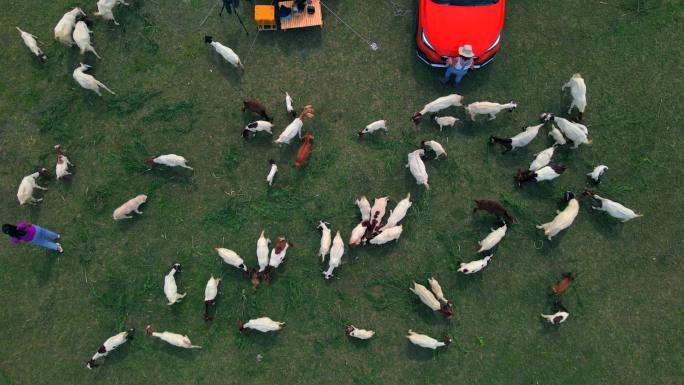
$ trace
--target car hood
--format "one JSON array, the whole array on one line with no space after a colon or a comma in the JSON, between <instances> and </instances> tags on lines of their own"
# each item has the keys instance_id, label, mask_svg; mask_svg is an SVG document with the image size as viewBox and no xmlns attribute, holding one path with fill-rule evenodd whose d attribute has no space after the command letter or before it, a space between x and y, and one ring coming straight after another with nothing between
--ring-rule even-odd
<instances>
[{"instance_id":1,"label":"car hood","mask_svg":"<svg viewBox=\"0 0 684 385\"><path fill-rule=\"evenodd\" d=\"M437 4L430 0L422 1L423 7L421 11L421 23L428 40L439 54L445 56L457 56L459 46L466 44L471 44L476 56L480 56L489 48L503 28L505 4L504 0L492 5L470 6L458 6Z\"/></svg>"}]
</instances>

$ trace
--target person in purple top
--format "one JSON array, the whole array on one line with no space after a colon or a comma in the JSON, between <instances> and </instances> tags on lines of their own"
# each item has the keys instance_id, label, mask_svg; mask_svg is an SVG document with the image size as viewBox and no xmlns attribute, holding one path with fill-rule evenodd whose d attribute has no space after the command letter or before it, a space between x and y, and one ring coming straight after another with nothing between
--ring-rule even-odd
<instances>
[{"instance_id":1,"label":"person in purple top","mask_svg":"<svg viewBox=\"0 0 684 385\"><path fill-rule=\"evenodd\" d=\"M25 222L21 222L16 225L6 224L2 225L2 231L10 237L12 243L17 244L23 241L29 243L35 244L61 253L63 250L62 246L58 243L53 242L60 239L60 235L49 230L36 225Z\"/></svg>"}]
</instances>

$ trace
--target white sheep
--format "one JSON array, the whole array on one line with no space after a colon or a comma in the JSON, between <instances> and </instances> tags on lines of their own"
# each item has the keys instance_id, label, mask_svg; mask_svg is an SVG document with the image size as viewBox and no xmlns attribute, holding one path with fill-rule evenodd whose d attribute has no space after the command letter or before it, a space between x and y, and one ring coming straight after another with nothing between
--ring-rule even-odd
<instances>
[{"instance_id":1,"label":"white sheep","mask_svg":"<svg viewBox=\"0 0 684 385\"><path fill-rule=\"evenodd\" d=\"M291 115L294 119L296 117L296 113L295 109L293 105L293 100L290 95L286 92L285 93L285 97L286 109L287 113Z\"/></svg>"},{"instance_id":2,"label":"white sheep","mask_svg":"<svg viewBox=\"0 0 684 385\"><path fill-rule=\"evenodd\" d=\"M328 226L326 226L330 223L324 222L322 219L319 223L318 228L322 229L322 234L320 242L319 255L321 256L322 262L325 261L325 257L330 251L331 246L332 242L331 232Z\"/></svg>"},{"instance_id":3,"label":"white sheep","mask_svg":"<svg viewBox=\"0 0 684 385\"><path fill-rule=\"evenodd\" d=\"M205 35L205 43L211 45L217 53L225 59L229 63L235 67L244 70L244 67L238 55L230 48L216 41L214 41L212 36Z\"/></svg>"},{"instance_id":4,"label":"white sheep","mask_svg":"<svg viewBox=\"0 0 684 385\"><path fill-rule=\"evenodd\" d=\"M258 132L265 132L272 135L272 129L274 126L274 124L268 121L262 120L258 120L248 124L243 131L243 137L247 137L250 133L254 135Z\"/></svg>"},{"instance_id":5,"label":"white sheep","mask_svg":"<svg viewBox=\"0 0 684 385\"><path fill-rule=\"evenodd\" d=\"M552 123L551 125L551 129L548 135L552 137L555 141L555 144L560 145L565 145L567 142L565 137L559 129Z\"/></svg>"},{"instance_id":6,"label":"white sheep","mask_svg":"<svg viewBox=\"0 0 684 385\"><path fill-rule=\"evenodd\" d=\"M139 206L146 202L148 196L142 194L133 198L126 202L116 209L113 213L113 220L129 219L133 217L128 215L132 212L134 212L138 214L142 214L143 212L139 210Z\"/></svg>"},{"instance_id":7,"label":"white sheep","mask_svg":"<svg viewBox=\"0 0 684 385\"><path fill-rule=\"evenodd\" d=\"M579 114L579 119L582 119L587 105L586 94L586 86L583 78L580 73L575 73L567 83L562 86L561 91L563 91L567 88L569 88L573 99L569 109L567 110L569 115L572 111L573 107L577 107Z\"/></svg>"},{"instance_id":8,"label":"white sheep","mask_svg":"<svg viewBox=\"0 0 684 385\"><path fill-rule=\"evenodd\" d=\"M257 247L256 251L258 262L259 268L258 272L263 272L268 267L269 259L269 249L270 239L266 238L264 234L266 233L263 229L257 242Z\"/></svg>"},{"instance_id":9,"label":"white sheep","mask_svg":"<svg viewBox=\"0 0 684 385\"><path fill-rule=\"evenodd\" d=\"M54 29L54 35L55 39L66 45L71 46L75 43L72 38L72 33L75 25L77 16L87 16L80 8L76 7L70 11L65 13L58 23Z\"/></svg>"},{"instance_id":10,"label":"white sheep","mask_svg":"<svg viewBox=\"0 0 684 385\"><path fill-rule=\"evenodd\" d=\"M595 167L592 171L592 172L586 174L586 175L591 177L591 178L596 184L600 183L600 179L601 177L608 168L608 167L604 165L600 165Z\"/></svg>"},{"instance_id":11,"label":"white sheep","mask_svg":"<svg viewBox=\"0 0 684 385\"><path fill-rule=\"evenodd\" d=\"M450 116L434 116L433 119L435 122L440 127L440 131L442 131L444 127L453 127L459 120L460 119Z\"/></svg>"},{"instance_id":12,"label":"white sheep","mask_svg":"<svg viewBox=\"0 0 684 385\"><path fill-rule=\"evenodd\" d=\"M129 330L121 332L109 338L101 345L97 351L87 363L86 366L88 369L92 369L100 365L95 362L100 358L106 357L108 354L133 338L134 329L129 329Z\"/></svg>"},{"instance_id":13,"label":"white sheep","mask_svg":"<svg viewBox=\"0 0 684 385\"><path fill-rule=\"evenodd\" d=\"M303 112L288 125L274 142L278 144L289 144L292 139L298 135L301 140L301 130L303 126L303 122L304 118L314 118L312 105L308 105L304 107Z\"/></svg>"},{"instance_id":14,"label":"white sheep","mask_svg":"<svg viewBox=\"0 0 684 385\"><path fill-rule=\"evenodd\" d=\"M105 20L110 20L114 22L114 24L118 26L119 24L115 19L112 10L117 4L130 5L123 0L98 0L97 5L98 11L93 14L96 16L101 16Z\"/></svg>"},{"instance_id":15,"label":"white sheep","mask_svg":"<svg viewBox=\"0 0 684 385\"><path fill-rule=\"evenodd\" d=\"M273 181L276 174L278 170L277 164L276 164L275 160L271 159L269 160L270 168L269 172L266 179L266 180L269 186L272 186Z\"/></svg>"},{"instance_id":16,"label":"white sheep","mask_svg":"<svg viewBox=\"0 0 684 385\"><path fill-rule=\"evenodd\" d=\"M365 128L358 132L358 136L360 137L364 137L367 135L379 130L383 130L386 132L388 131L385 120L378 120L367 125Z\"/></svg>"},{"instance_id":17,"label":"white sheep","mask_svg":"<svg viewBox=\"0 0 684 385\"><path fill-rule=\"evenodd\" d=\"M56 168L56 179L60 179L66 176L72 174L68 170L68 166L74 166L70 161L64 154L60 145L58 144L54 146L57 155Z\"/></svg>"},{"instance_id":18,"label":"white sheep","mask_svg":"<svg viewBox=\"0 0 684 385\"><path fill-rule=\"evenodd\" d=\"M392 227L388 228L384 228L374 237L370 241L371 244L380 245L394 240L398 240L403 230L403 225L399 225Z\"/></svg>"},{"instance_id":19,"label":"white sheep","mask_svg":"<svg viewBox=\"0 0 684 385\"><path fill-rule=\"evenodd\" d=\"M564 199L568 204L563 211L556 211L557 213L556 217L550 222L535 226L539 229L543 229L545 235L550 240L563 230L571 226L579 212L579 203L572 192L566 192L564 195Z\"/></svg>"},{"instance_id":20,"label":"white sheep","mask_svg":"<svg viewBox=\"0 0 684 385\"><path fill-rule=\"evenodd\" d=\"M611 216L624 222L628 221L635 218L642 217L643 215L635 213L632 209L630 209L619 203L606 198L604 198L594 193L590 190L585 190L585 195L589 196L597 201L601 204L598 206L592 206L592 209L606 212Z\"/></svg>"},{"instance_id":21,"label":"white sheep","mask_svg":"<svg viewBox=\"0 0 684 385\"><path fill-rule=\"evenodd\" d=\"M33 195L34 188L43 190L47 190L47 188L39 186L35 180L40 176L47 176L47 170L43 168L39 170L39 171L24 177L21 182L18 189L17 196L20 205L28 204L33 204L39 202L43 200L42 198L38 199L34 198Z\"/></svg>"},{"instance_id":22,"label":"white sheep","mask_svg":"<svg viewBox=\"0 0 684 385\"><path fill-rule=\"evenodd\" d=\"M442 155L447 156L447 153L444 148L441 144L433 140L428 140L430 141L421 141L421 147L424 149L429 149L433 151L436 155L435 159L439 158Z\"/></svg>"},{"instance_id":23,"label":"white sheep","mask_svg":"<svg viewBox=\"0 0 684 385\"><path fill-rule=\"evenodd\" d=\"M220 278L217 278L212 275L208 281L205 288L205 295L204 300L205 306L204 319L208 321L213 319L213 317L209 316L209 310L211 306L215 305L215 300L217 296L218 292L218 285L220 282Z\"/></svg>"},{"instance_id":24,"label":"white sheep","mask_svg":"<svg viewBox=\"0 0 684 385\"><path fill-rule=\"evenodd\" d=\"M146 159L147 163L152 166L156 164L163 165L170 167L180 167L185 168L190 170L194 170L193 168L187 165L187 161L184 157L174 154L167 154L155 157L151 156Z\"/></svg>"},{"instance_id":25,"label":"white sheep","mask_svg":"<svg viewBox=\"0 0 684 385\"><path fill-rule=\"evenodd\" d=\"M429 278L428 279L429 285L430 283L431 290L437 299L444 305L451 305L452 301L446 299L443 293L441 286L437 280L433 277Z\"/></svg>"},{"instance_id":26,"label":"white sheep","mask_svg":"<svg viewBox=\"0 0 684 385\"><path fill-rule=\"evenodd\" d=\"M164 285L164 292L169 302L166 304L170 306L178 302L187 295L187 293L181 294L178 293L176 281L174 276L176 272L181 272L182 270L181 264L175 263L171 268L170 272L165 276Z\"/></svg>"},{"instance_id":27,"label":"white sheep","mask_svg":"<svg viewBox=\"0 0 684 385\"><path fill-rule=\"evenodd\" d=\"M91 43L90 34L92 33L84 21L78 21L75 26L73 34L73 39L78 47L80 48L80 53L83 55L87 51L92 52L98 59L102 59L99 55L95 50Z\"/></svg>"},{"instance_id":28,"label":"white sheep","mask_svg":"<svg viewBox=\"0 0 684 385\"><path fill-rule=\"evenodd\" d=\"M242 270L246 272L248 269L244 263L244 261L235 251L225 248L215 248L215 250L223 261L228 264Z\"/></svg>"},{"instance_id":29,"label":"white sheep","mask_svg":"<svg viewBox=\"0 0 684 385\"><path fill-rule=\"evenodd\" d=\"M550 323L554 325L559 325L565 321L566 321L569 316L569 312L567 310L559 300L554 303L554 309L555 313L550 315L541 314L539 315Z\"/></svg>"},{"instance_id":30,"label":"white sheep","mask_svg":"<svg viewBox=\"0 0 684 385\"><path fill-rule=\"evenodd\" d=\"M364 340L369 339L375 334L375 332L371 330L360 329L355 327L354 325L349 325L345 330L345 334L349 336Z\"/></svg>"},{"instance_id":31,"label":"white sheep","mask_svg":"<svg viewBox=\"0 0 684 385\"><path fill-rule=\"evenodd\" d=\"M476 273L482 270L487 266L491 259L493 255L489 255L484 258L479 260L472 261L467 263L460 263L460 268L456 271L466 274L471 274Z\"/></svg>"},{"instance_id":32,"label":"white sheep","mask_svg":"<svg viewBox=\"0 0 684 385\"><path fill-rule=\"evenodd\" d=\"M424 115L428 113L432 113L433 114L452 106L462 106L463 96L456 94L451 94L446 96L440 97L429 103L424 106L423 109L413 115L412 119L415 125L419 125L421 122Z\"/></svg>"},{"instance_id":33,"label":"white sheep","mask_svg":"<svg viewBox=\"0 0 684 385\"><path fill-rule=\"evenodd\" d=\"M426 189L429 189L428 176L424 163L421 158L426 152L422 149L418 149L408 154L408 162L406 166L410 171L416 180L416 185L425 185Z\"/></svg>"},{"instance_id":34,"label":"white sheep","mask_svg":"<svg viewBox=\"0 0 684 385\"><path fill-rule=\"evenodd\" d=\"M538 125L526 127L521 133L514 136L510 138L501 138L494 136L490 136L490 143L497 143L504 146L505 150L503 152L504 154L509 151L517 148L521 148L526 146L537 136L539 129L545 124L543 123Z\"/></svg>"},{"instance_id":35,"label":"white sheep","mask_svg":"<svg viewBox=\"0 0 684 385\"><path fill-rule=\"evenodd\" d=\"M565 137L573 142L573 149L577 148L581 144L591 144L592 141L588 138L589 133L587 127L581 124L573 122L563 118L557 117L551 113L545 113L541 115L541 120L544 122L552 121L556 123L558 127Z\"/></svg>"},{"instance_id":36,"label":"white sheep","mask_svg":"<svg viewBox=\"0 0 684 385\"><path fill-rule=\"evenodd\" d=\"M390 215L386 223L382 228L390 228L396 226L405 216L408 210L412 205L410 198L411 194L409 192L406 197L399 202L395 207L394 210L391 210Z\"/></svg>"},{"instance_id":37,"label":"white sheep","mask_svg":"<svg viewBox=\"0 0 684 385\"><path fill-rule=\"evenodd\" d=\"M245 323L240 324L239 328L240 332L244 332L247 329L251 329L259 331L264 333L268 332L281 330L286 323L282 322L274 321L268 317L260 317L262 318L252 319Z\"/></svg>"},{"instance_id":38,"label":"white sheep","mask_svg":"<svg viewBox=\"0 0 684 385\"><path fill-rule=\"evenodd\" d=\"M96 93L101 97L100 88L104 89L112 94L116 94L106 86L91 75L85 73L83 72L87 70L92 67L86 64L80 63L79 67L76 68L73 72L73 78L82 88L94 91Z\"/></svg>"},{"instance_id":39,"label":"white sheep","mask_svg":"<svg viewBox=\"0 0 684 385\"><path fill-rule=\"evenodd\" d=\"M536 154L534 161L530 165L528 171L536 171L543 167L547 166L550 162L552 158L556 147L556 144Z\"/></svg>"},{"instance_id":40,"label":"white sheep","mask_svg":"<svg viewBox=\"0 0 684 385\"><path fill-rule=\"evenodd\" d=\"M328 270L323 272L325 279L329 279L333 276L333 272L335 268L339 267L342 257L344 253L344 242L341 236L338 230L332 243L332 247L330 250L329 265Z\"/></svg>"},{"instance_id":41,"label":"white sheep","mask_svg":"<svg viewBox=\"0 0 684 385\"><path fill-rule=\"evenodd\" d=\"M496 229L491 229L491 232L482 240L478 242L480 249L476 252L480 253L484 251L490 250L498 244L502 240L506 233L507 229L507 226L504 222L503 226Z\"/></svg>"},{"instance_id":42,"label":"white sheep","mask_svg":"<svg viewBox=\"0 0 684 385\"><path fill-rule=\"evenodd\" d=\"M369 225L369 221L360 221L357 225L352 231L350 236L349 243L350 246L357 246L361 244L363 237L366 232Z\"/></svg>"},{"instance_id":43,"label":"white sheep","mask_svg":"<svg viewBox=\"0 0 684 385\"><path fill-rule=\"evenodd\" d=\"M387 196L385 197L375 198L371 211L371 220L370 218L371 225L371 229L373 229L382 222L386 212L386 208L389 201L391 197Z\"/></svg>"},{"instance_id":44,"label":"white sheep","mask_svg":"<svg viewBox=\"0 0 684 385\"><path fill-rule=\"evenodd\" d=\"M39 47L37 43L37 37L29 33L22 30L18 27L15 27L19 32L22 39L25 45L29 48L31 52L43 62L47 61L47 57Z\"/></svg>"},{"instance_id":45,"label":"white sheep","mask_svg":"<svg viewBox=\"0 0 684 385\"><path fill-rule=\"evenodd\" d=\"M507 108L511 112L518 107L516 103L512 101L503 104L492 102L482 101L484 102L476 102L472 103L465 107L466 114L467 112L471 120L475 121L477 115L489 115L490 119L488 120L494 120L499 112Z\"/></svg>"},{"instance_id":46,"label":"white sheep","mask_svg":"<svg viewBox=\"0 0 684 385\"><path fill-rule=\"evenodd\" d=\"M449 345L451 343L451 339L445 335L442 342L423 334L418 334L409 329L407 337L411 343L418 346L435 350L436 348Z\"/></svg>"},{"instance_id":47,"label":"white sheep","mask_svg":"<svg viewBox=\"0 0 684 385\"><path fill-rule=\"evenodd\" d=\"M201 348L201 346L192 345L192 343L188 336L170 332L165 331L161 333L157 332L153 324L146 327L146 334L160 339L166 342L171 345L183 348L190 349L196 348L197 349Z\"/></svg>"},{"instance_id":48,"label":"white sheep","mask_svg":"<svg viewBox=\"0 0 684 385\"><path fill-rule=\"evenodd\" d=\"M371 208L370 204L368 200L365 196L362 196L355 201L355 202L360 210L362 221L369 221L370 219L371 212Z\"/></svg>"}]
</instances>

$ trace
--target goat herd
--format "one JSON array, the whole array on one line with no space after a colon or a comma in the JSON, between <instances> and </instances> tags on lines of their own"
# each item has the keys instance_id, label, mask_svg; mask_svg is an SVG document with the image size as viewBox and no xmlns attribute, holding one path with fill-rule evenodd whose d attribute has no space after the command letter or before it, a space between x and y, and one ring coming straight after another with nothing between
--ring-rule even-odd
<instances>
[{"instance_id":1,"label":"goat herd","mask_svg":"<svg viewBox=\"0 0 684 385\"><path fill-rule=\"evenodd\" d=\"M565 119L548 112L541 115L541 123L524 129L521 133L510 138L490 137L490 142L504 147L503 153L527 146L545 125L550 124L549 135L556 141L552 146L538 153L526 172L520 169L515 177L519 186L532 181L539 182L551 180L561 176L567 167L551 162L555 149L572 141L573 148L590 141L587 127L581 124L586 106L586 87L581 75L575 74L561 89L569 88L573 99L568 114L576 107L579 113L577 119ZM403 231L402 221L412 204L410 193L394 207L384 224L389 197L376 198L372 206L365 195L355 200L361 214L359 224L351 231L348 246L379 245L398 239ZM248 269L243 259L234 251L224 248L215 248L219 256L225 263L244 271L254 286L270 281L272 274L283 261L290 243L283 237L278 238L269 256L270 241L262 230L256 248L258 268ZM481 272L493 257L493 252L515 220L501 203L491 200L476 200L475 211L484 210L498 216L501 225L479 242L482 259L460 264L458 271L465 274ZM75 8L65 14L54 29L55 39L69 46L76 44L84 55L88 51L99 57L90 41L89 22L80 8ZM329 255L328 268L324 273L325 279L332 278L334 269L339 267L346 247L339 230L333 238L329 223L320 220L319 227L322 231L319 254L323 261ZM451 107L462 107L463 96L452 94L430 102L411 117L415 125L419 126L425 116L431 116L441 129L455 125L460 119L450 116L436 116L439 112ZM432 140L421 142L420 148L408 154L407 167L419 185L429 188L425 160L427 151L432 151L436 158L448 154L440 143ZM449 318L453 315L453 302L446 299L438 281L431 277L428 281L430 290L415 281L410 289L425 305ZM571 225L579 212L579 202L571 191L563 194L568 206L549 222L537 226L549 240ZM287 145L297 136L301 139L304 119L313 117L313 107L307 104L297 116L290 94L285 94L286 111L294 118L274 142ZM263 105L255 100L245 100L243 110L250 110L263 118L247 125L242 132L246 139L260 132L271 134L274 126ZM584 193L599 203L593 209L602 210L623 222L641 216L619 203L601 197L587 188ZM466 115L473 121L480 115L486 115L492 121L504 108L512 112L518 105L512 101L508 103L474 102L464 107ZM98 360L132 338L132 328L108 338L87 363L87 368L95 368ZM17 195L20 205L42 201L32 196L34 188L45 189L36 183L38 176L48 176L45 168L22 179ZM201 348L192 344L187 335L157 331L152 324L145 329L147 334L180 348ZM187 294L179 294L174 275L182 271L182 265L176 262L165 277L164 292L170 306L179 301ZM100 94L100 88L113 92L94 77L84 73L90 66L81 63L73 72L74 79L84 88ZM138 195L117 208L112 215L115 220L132 218L131 213L143 214L138 208L147 201L147 195ZM251 329L262 332L279 331L285 324L263 316L241 324L240 331ZM230 64L241 70L244 66L235 52L206 35L204 40ZM170 154L146 158L145 163L192 169L181 155ZM442 341L409 330L408 339L418 346L433 349L450 344L447 336ZM209 314L217 296L220 279L211 275L205 290L205 320L214 319ZM111 12L118 3L129 5L122 0L98 0L95 14L118 25ZM306 165L311 150L312 133L305 133L294 164L299 167ZM56 145L57 158L56 173L57 180L69 175L68 166L72 165L60 146ZM43 62L48 59L38 46L34 36L16 27L27 47ZM560 301L556 301L553 315L540 315L554 325L564 322L570 315ZM563 273L563 278L550 288L557 296L566 290L575 277L570 273ZM375 332L350 325L344 332L351 337L366 339L372 338ZM384 119L368 125L357 134L361 138L387 128ZM600 165L588 174L594 184L598 184L606 166ZM276 161L270 160L270 168L266 180L271 186L277 171Z\"/></svg>"}]
</instances>

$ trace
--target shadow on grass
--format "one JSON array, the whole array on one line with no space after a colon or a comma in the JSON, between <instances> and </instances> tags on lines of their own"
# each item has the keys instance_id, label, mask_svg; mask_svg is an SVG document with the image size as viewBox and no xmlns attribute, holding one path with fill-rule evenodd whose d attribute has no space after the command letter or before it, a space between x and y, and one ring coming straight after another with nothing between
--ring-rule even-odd
<instances>
[{"instance_id":1,"label":"shadow on grass","mask_svg":"<svg viewBox=\"0 0 684 385\"><path fill-rule=\"evenodd\" d=\"M434 350L417 346L413 344L407 340L406 345L406 349L404 352L405 357L410 360L419 361L428 361L433 360L440 355L445 354L449 347L441 347Z\"/></svg>"},{"instance_id":2,"label":"shadow on grass","mask_svg":"<svg viewBox=\"0 0 684 385\"><path fill-rule=\"evenodd\" d=\"M56 262L59 255L56 251L46 249L42 249L45 250L44 257L46 260L31 264L36 277L37 282L39 287L44 287L51 284L51 279L53 275L54 266ZM27 244L27 247L41 248L39 246Z\"/></svg>"}]
</instances>

